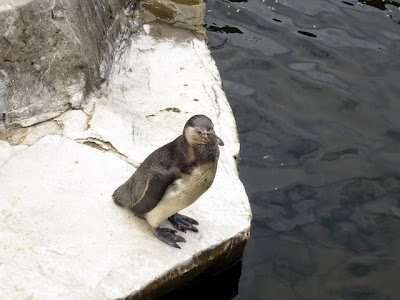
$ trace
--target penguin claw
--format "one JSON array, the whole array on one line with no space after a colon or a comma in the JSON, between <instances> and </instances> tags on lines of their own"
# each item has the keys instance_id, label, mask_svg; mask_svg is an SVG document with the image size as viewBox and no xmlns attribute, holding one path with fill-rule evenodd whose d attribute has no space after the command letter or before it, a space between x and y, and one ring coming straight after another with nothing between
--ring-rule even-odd
<instances>
[{"instance_id":1,"label":"penguin claw","mask_svg":"<svg viewBox=\"0 0 400 300\"><path fill-rule=\"evenodd\" d=\"M178 215L178 216L180 219L185 221L193 225L199 225L199 223L194 219L184 215L178 213L174 215Z\"/></svg>"},{"instance_id":2,"label":"penguin claw","mask_svg":"<svg viewBox=\"0 0 400 300\"><path fill-rule=\"evenodd\" d=\"M190 230L194 232L198 232L198 229L194 226L192 225L199 225L199 223L195 220L189 217L177 213L167 219L172 223L172 224L175 228L183 232L186 232L186 230Z\"/></svg>"},{"instance_id":3,"label":"penguin claw","mask_svg":"<svg viewBox=\"0 0 400 300\"><path fill-rule=\"evenodd\" d=\"M173 247L178 248L182 248L176 243L181 242L186 242L186 240L182 237L176 234L176 231L172 229L166 228L153 228L153 232L156 237L163 242Z\"/></svg>"}]
</instances>

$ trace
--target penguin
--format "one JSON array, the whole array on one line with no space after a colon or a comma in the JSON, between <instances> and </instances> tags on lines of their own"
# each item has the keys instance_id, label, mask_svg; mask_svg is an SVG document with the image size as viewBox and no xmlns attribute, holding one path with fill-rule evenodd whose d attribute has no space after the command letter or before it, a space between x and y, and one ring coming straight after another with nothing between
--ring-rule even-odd
<instances>
[{"instance_id":1,"label":"penguin","mask_svg":"<svg viewBox=\"0 0 400 300\"><path fill-rule=\"evenodd\" d=\"M136 215L145 219L152 229L153 234L161 241L175 248L180 248L177 242L185 242L184 238L176 233L173 229L160 227L161 222L168 219L177 230L184 232L188 230L198 232L196 226L200 224L195 220L178 212L195 202L213 183L217 168L219 156L219 146L223 146L224 142L216 135L212 121L206 115L195 115L188 120L184 126L183 133L171 142L157 149L148 156L129 179L114 191L112 197L115 204L128 208Z\"/></svg>"}]
</instances>

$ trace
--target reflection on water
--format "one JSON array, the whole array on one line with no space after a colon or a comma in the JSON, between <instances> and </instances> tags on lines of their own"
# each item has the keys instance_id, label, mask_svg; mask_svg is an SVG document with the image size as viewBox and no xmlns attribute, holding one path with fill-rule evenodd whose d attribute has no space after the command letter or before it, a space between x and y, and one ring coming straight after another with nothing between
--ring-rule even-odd
<instances>
[{"instance_id":1,"label":"reflection on water","mask_svg":"<svg viewBox=\"0 0 400 300\"><path fill-rule=\"evenodd\" d=\"M299 30L298 33L302 34L306 36L312 37L316 37L318 36L314 34L309 32Z\"/></svg>"},{"instance_id":2,"label":"reflection on water","mask_svg":"<svg viewBox=\"0 0 400 300\"><path fill-rule=\"evenodd\" d=\"M249 195L254 216L251 236L245 254L237 299L399 299L400 257L400 89L398 82L400 75L400 5L398 1L312 0L295 1L283 0L257 0L241 1L215 0L206 2L206 20L211 50L222 76L224 87L236 118L242 145L240 175Z\"/></svg>"},{"instance_id":3,"label":"reflection on water","mask_svg":"<svg viewBox=\"0 0 400 300\"><path fill-rule=\"evenodd\" d=\"M218 27L213 25L211 25L206 28L210 31L225 33L238 33L242 34L242 32L238 28L226 25L222 27Z\"/></svg>"},{"instance_id":4,"label":"reflection on water","mask_svg":"<svg viewBox=\"0 0 400 300\"><path fill-rule=\"evenodd\" d=\"M381 10L387 10L390 5L394 6L395 7L400 7L400 4L395 1L387 0L389 1L383 0L366 0L360 1L360 0L357 2L364 4L369 5L373 7L377 8Z\"/></svg>"}]
</instances>

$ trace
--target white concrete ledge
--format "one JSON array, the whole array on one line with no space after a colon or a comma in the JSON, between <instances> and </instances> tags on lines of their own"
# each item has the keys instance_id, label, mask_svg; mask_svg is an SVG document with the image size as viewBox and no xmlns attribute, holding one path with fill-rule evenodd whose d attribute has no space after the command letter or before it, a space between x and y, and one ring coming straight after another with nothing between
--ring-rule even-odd
<instances>
[{"instance_id":1,"label":"white concrete ledge","mask_svg":"<svg viewBox=\"0 0 400 300\"><path fill-rule=\"evenodd\" d=\"M93 96L84 110L70 110L52 121L31 129L31 139L24 138L28 148L13 147L4 141L0 143L0 299L110 299L160 294L185 282L218 262L223 265L239 258L249 235L251 214L247 196L238 176L235 159L238 155L239 145L234 118L223 91L218 71L205 43L193 37L182 40L169 38L157 39L147 34L152 29L147 27L133 37L130 49L121 55L114 65L108 88ZM147 224L128 211L115 205L111 199L111 193L135 171L133 165L141 162L150 152L181 134L185 121L194 114L205 114L213 120L217 134L225 141L214 185L196 202L184 212L199 221L199 233L190 232L183 234L187 242L178 250L161 242L153 236ZM49 135L47 130L60 135Z\"/></svg>"}]
</instances>

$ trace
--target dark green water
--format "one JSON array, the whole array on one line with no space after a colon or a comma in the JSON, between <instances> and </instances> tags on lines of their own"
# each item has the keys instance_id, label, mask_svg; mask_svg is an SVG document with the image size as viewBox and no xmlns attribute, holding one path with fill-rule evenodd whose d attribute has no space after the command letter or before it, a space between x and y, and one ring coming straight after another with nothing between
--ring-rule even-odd
<instances>
[{"instance_id":1,"label":"dark green water","mask_svg":"<svg viewBox=\"0 0 400 300\"><path fill-rule=\"evenodd\" d=\"M225 90L237 122L241 143L240 175L249 196L254 216L251 236L244 255L236 299L400 299L400 14L400 2L388 1L285 0L211 1L207 2L206 19L210 49L221 73ZM226 297L218 293L220 299L233 297L237 292L227 289Z\"/></svg>"},{"instance_id":2,"label":"dark green water","mask_svg":"<svg viewBox=\"0 0 400 300\"><path fill-rule=\"evenodd\" d=\"M251 0L247 1L209 0L207 4L206 19L210 49L220 71L226 93L237 122L241 144L240 176L249 196L254 216L251 235L242 261L218 276L204 279L183 291L176 292L167 299L377 299L393 300L400 299L400 24L400 2L376 0L355 1L323 0Z\"/></svg>"}]
</instances>

